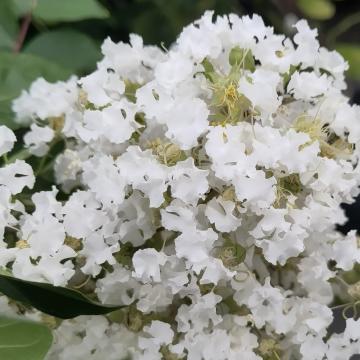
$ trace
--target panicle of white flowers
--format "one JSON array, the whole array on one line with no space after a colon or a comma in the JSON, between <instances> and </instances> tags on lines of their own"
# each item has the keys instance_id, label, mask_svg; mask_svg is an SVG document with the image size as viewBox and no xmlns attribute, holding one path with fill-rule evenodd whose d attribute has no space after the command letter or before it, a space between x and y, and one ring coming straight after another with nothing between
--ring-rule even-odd
<instances>
[{"instance_id":1,"label":"panicle of white flowers","mask_svg":"<svg viewBox=\"0 0 360 360\"><path fill-rule=\"evenodd\" d=\"M342 360L360 352L360 320L349 318L344 333L327 337L327 329L333 320L331 305L338 290L336 280L360 261L359 243L354 230L343 236L335 230L335 225L347 221L339 203L351 203L359 192L360 109L342 93L345 88L344 73L348 65L338 53L319 46L316 32L302 19L294 25L296 32L293 40L277 34L258 15L239 17L235 15L213 17L213 12L206 12L201 19L184 28L174 45L167 52L155 46L144 46L141 37L131 34L129 44L112 42L108 37L102 45L103 58L94 72L85 77L51 84L40 78L12 104L17 121L31 126L24 138L25 147L35 156L45 156L57 142L65 144L53 164L56 181L52 190L33 193L31 211L22 203L20 195L25 187L32 189L36 180L32 169L23 159L12 162L0 169L0 266L9 268L16 277L63 286L74 285L79 277L91 279L93 296L104 303L130 305L119 318L100 316L84 316L55 325L56 341L49 359L133 359L137 360L176 359L200 360L273 359ZM0 156L10 151L16 139L10 130L3 126L0 130ZM1 308L10 312L7 300L1 296ZM16 242L8 241L7 232L16 233ZM347 301L358 301L353 290Z\"/></svg>"}]
</instances>

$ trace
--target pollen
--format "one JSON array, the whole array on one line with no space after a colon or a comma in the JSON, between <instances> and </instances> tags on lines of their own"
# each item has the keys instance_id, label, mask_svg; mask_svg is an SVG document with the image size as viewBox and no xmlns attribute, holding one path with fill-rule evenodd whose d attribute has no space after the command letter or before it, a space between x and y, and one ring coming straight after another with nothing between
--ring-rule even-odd
<instances>
[{"instance_id":1,"label":"pollen","mask_svg":"<svg viewBox=\"0 0 360 360\"><path fill-rule=\"evenodd\" d=\"M20 240L16 242L16 247L20 249L30 248L28 247L30 247L29 243L25 240Z\"/></svg>"},{"instance_id":2,"label":"pollen","mask_svg":"<svg viewBox=\"0 0 360 360\"><path fill-rule=\"evenodd\" d=\"M157 157L158 161L165 165L169 166L173 166L178 162L186 159L186 155L177 145L170 142L164 142L159 139L156 139L148 143L149 148L152 150L153 154Z\"/></svg>"}]
</instances>

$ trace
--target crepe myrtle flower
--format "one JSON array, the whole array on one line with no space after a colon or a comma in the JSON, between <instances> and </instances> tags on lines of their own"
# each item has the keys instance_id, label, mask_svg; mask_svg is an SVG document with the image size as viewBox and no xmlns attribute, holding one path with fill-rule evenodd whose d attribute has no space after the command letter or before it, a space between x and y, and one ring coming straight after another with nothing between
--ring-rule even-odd
<instances>
[{"instance_id":1,"label":"crepe myrtle flower","mask_svg":"<svg viewBox=\"0 0 360 360\"><path fill-rule=\"evenodd\" d=\"M126 315L119 319L109 316L83 316L55 324L55 342L48 357L53 360L72 359L203 360L268 359L344 360L360 352L360 321L355 317L346 319L346 330L341 334L328 334L327 329L333 320L334 299L342 299L344 315L356 315L360 300L359 282L347 284L345 275L360 261L360 243L354 231L342 236L334 226L346 222L340 203L351 203L359 192L360 109L345 96L344 71L349 67L340 54L319 46L316 29L311 29L305 20L297 21L293 40L275 32L258 15L239 17L235 14L214 17L213 12L206 12L201 18L183 29L173 46L167 52L155 46L145 46L140 36L131 34L129 44L106 39L102 46L103 57L94 72L82 78L71 77L68 81L51 83L39 78L12 103L17 123L30 126L22 145L34 156L43 157L55 176L53 190L31 191L40 173L21 159L8 161L7 153L11 151L16 139L12 131L4 126L0 126L0 155L4 157L4 165L0 170L0 265L19 278L70 287L80 275L88 279L90 294L105 303L127 305ZM11 314L13 307L3 295L0 299L0 310ZM59 141L65 144L60 152L52 150ZM21 194L27 194L30 209Z\"/></svg>"}]
</instances>

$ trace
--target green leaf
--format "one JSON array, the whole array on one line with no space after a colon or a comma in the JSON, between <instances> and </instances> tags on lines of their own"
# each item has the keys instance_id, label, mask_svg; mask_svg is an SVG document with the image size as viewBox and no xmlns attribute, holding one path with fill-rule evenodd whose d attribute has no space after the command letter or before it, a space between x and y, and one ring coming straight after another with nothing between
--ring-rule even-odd
<instances>
[{"instance_id":1,"label":"green leaf","mask_svg":"<svg viewBox=\"0 0 360 360\"><path fill-rule=\"evenodd\" d=\"M47 81L65 80L71 75L71 71L63 68L58 65L34 55L28 54L16 54L4 52L0 52L0 124L10 125L11 128L16 128L16 125L13 121L13 115L11 109L11 103L13 99L20 95L22 89L27 89L32 82L39 77L44 77Z\"/></svg>"},{"instance_id":2,"label":"green leaf","mask_svg":"<svg viewBox=\"0 0 360 360\"><path fill-rule=\"evenodd\" d=\"M1 0L0 3L0 49L10 49L13 47L18 31L18 26L16 14L15 14L13 5L10 0Z\"/></svg>"},{"instance_id":3,"label":"green leaf","mask_svg":"<svg viewBox=\"0 0 360 360\"><path fill-rule=\"evenodd\" d=\"M28 281L12 277L8 275L0 274L0 292L12 299L31 306L45 313L59 318L66 319L72 318L81 315L92 315L105 314L119 309L125 306L103 305L89 299L80 292L66 288L44 283Z\"/></svg>"},{"instance_id":4,"label":"green leaf","mask_svg":"<svg viewBox=\"0 0 360 360\"><path fill-rule=\"evenodd\" d=\"M43 360L51 346L53 339L50 329L42 324L18 318L7 318L0 315L0 359L9 360Z\"/></svg>"},{"instance_id":5,"label":"green leaf","mask_svg":"<svg viewBox=\"0 0 360 360\"><path fill-rule=\"evenodd\" d=\"M95 0L37 0L37 4L34 10L33 14L35 18L47 22L58 22L77 21L92 18L105 18L109 16L109 12Z\"/></svg>"},{"instance_id":6,"label":"green leaf","mask_svg":"<svg viewBox=\"0 0 360 360\"><path fill-rule=\"evenodd\" d=\"M329 19L333 17L335 13L335 6L328 0L298 0L297 3L298 8L302 11L304 15L316 20L325 20Z\"/></svg>"},{"instance_id":7,"label":"green leaf","mask_svg":"<svg viewBox=\"0 0 360 360\"><path fill-rule=\"evenodd\" d=\"M231 66L241 66L239 67L252 71L256 70L255 69L255 65L254 58L250 49L243 49L237 46L230 51L229 58L229 62Z\"/></svg>"},{"instance_id":8,"label":"green leaf","mask_svg":"<svg viewBox=\"0 0 360 360\"><path fill-rule=\"evenodd\" d=\"M67 29L62 30L57 30L41 33L31 40L25 48L23 52L34 54L58 64L75 72L91 70L95 67L96 63L100 58L99 46L88 36L78 31Z\"/></svg>"},{"instance_id":9,"label":"green leaf","mask_svg":"<svg viewBox=\"0 0 360 360\"><path fill-rule=\"evenodd\" d=\"M360 46L355 44L345 43L338 43L335 47L338 52L342 54L344 58L348 61L349 65L348 76L356 80L360 80Z\"/></svg>"}]
</instances>

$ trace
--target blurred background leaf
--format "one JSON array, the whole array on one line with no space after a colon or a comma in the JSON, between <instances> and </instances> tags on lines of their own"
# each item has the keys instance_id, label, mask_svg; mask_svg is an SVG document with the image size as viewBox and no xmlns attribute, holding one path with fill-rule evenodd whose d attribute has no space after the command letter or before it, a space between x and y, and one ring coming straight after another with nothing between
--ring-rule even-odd
<instances>
[{"instance_id":1,"label":"blurred background leaf","mask_svg":"<svg viewBox=\"0 0 360 360\"><path fill-rule=\"evenodd\" d=\"M13 46L18 30L18 26L17 17L14 11L14 4L9 0L2 0L0 3L0 50L7 49L11 49Z\"/></svg>"},{"instance_id":2,"label":"blurred background leaf","mask_svg":"<svg viewBox=\"0 0 360 360\"><path fill-rule=\"evenodd\" d=\"M77 21L92 18L105 18L109 16L108 10L95 0L21 0L14 0L17 14L21 16L33 9L33 15L35 19L50 23L59 22Z\"/></svg>"},{"instance_id":3,"label":"blurred background leaf","mask_svg":"<svg viewBox=\"0 0 360 360\"><path fill-rule=\"evenodd\" d=\"M102 6L95 0L56 0L38 0L34 12L34 17L49 22L72 21L77 21L90 18L105 18L109 16L109 13L106 8Z\"/></svg>"},{"instance_id":4,"label":"blurred background leaf","mask_svg":"<svg viewBox=\"0 0 360 360\"><path fill-rule=\"evenodd\" d=\"M360 81L360 45L353 44L339 43L336 46L336 50L344 56L347 60L349 64L349 66L348 75L352 78Z\"/></svg>"},{"instance_id":5,"label":"blurred background leaf","mask_svg":"<svg viewBox=\"0 0 360 360\"><path fill-rule=\"evenodd\" d=\"M27 320L16 318L9 318L0 316L0 359L9 360L44 360L53 340L51 332L45 325Z\"/></svg>"},{"instance_id":6,"label":"blurred background leaf","mask_svg":"<svg viewBox=\"0 0 360 360\"><path fill-rule=\"evenodd\" d=\"M334 4L329 0L297 0L297 4L299 8L303 13L307 17L318 20L326 20L332 18L334 15L336 10Z\"/></svg>"}]
</instances>

